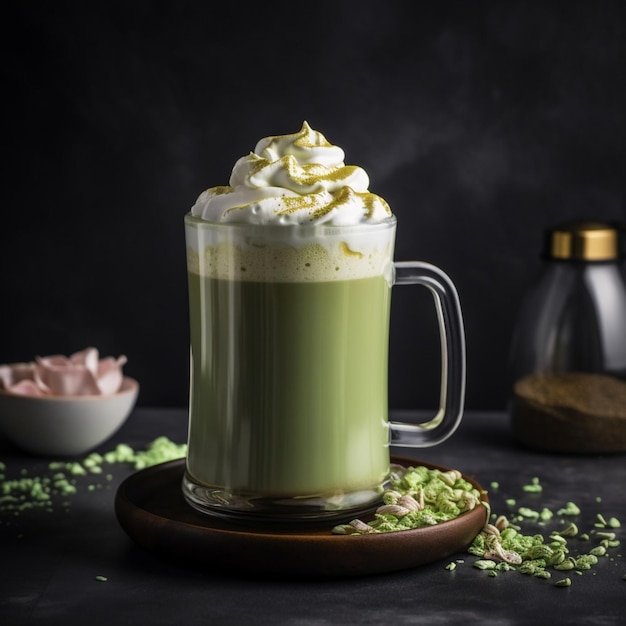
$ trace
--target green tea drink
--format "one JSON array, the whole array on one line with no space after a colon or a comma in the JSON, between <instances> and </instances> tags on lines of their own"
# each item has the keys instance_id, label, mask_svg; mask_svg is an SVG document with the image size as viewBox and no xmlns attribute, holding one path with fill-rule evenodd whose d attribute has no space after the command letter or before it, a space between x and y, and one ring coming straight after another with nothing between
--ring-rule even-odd
<instances>
[{"instance_id":1,"label":"green tea drink","mask_svg":"<svg viewBox=\"0 0 626 626\"><path fill-rule=\"evenodd\" d=\"M417 261L393 263L396 220L385 200L369 191L369 177L363 168L344 164L345 152L305 123L298 133L266 137L235 163L228 184L204 190L185 218L190 314L191 364L188 453L182 491L187 502L202 512L233 519L278 521L352 519L377 507L389 469L389 446L424 447L438 444L454 432L462 416L465 382L465 345L462 318L455 286L439 268ZM387 421L387 364L391 284L423 285L433 293L442 344L440 411L424 424L414 425Z\"/></svg>"},{"instance_id":2,"label":"green tea drink","mask_svg":"<svg viewBox=\"0 0 626 626\"><path fill-rule=\"evenodd\" d=\"M270 243L247 246L245 240L260 236L258 227L208 224L188 215L187 240L193 242L188 251L192 377L187 471L191 482L244 498L289 497L317 499L316 506L337 508L342 503L375 499L389 468L387 408L387 358L394 220L364 231L363 227L299 227L296 242L292 229L264 227L265 239L271 233ZM210 239L222 240L213 246Z\"/></svg>"},{"instance_id":3,"label":"green tea drink","mask_svg":"<svg viewBox=\"0 0 626 626\"><path fill-rule=\"evenodd\" d=\"M228 186L214 187L203 192L185 219L190 313L191 367L188 454L183 490L186 500L199 509L229 516L241 514L277 519L362 510L377 500L389 468L389 427L387 417L387 353L395 220L384 200L368 191L369 178L362 168L343 164L344 152L305 123L299 133L260 139L253 152L236 161Z\"/></svg>"}]
</instances>

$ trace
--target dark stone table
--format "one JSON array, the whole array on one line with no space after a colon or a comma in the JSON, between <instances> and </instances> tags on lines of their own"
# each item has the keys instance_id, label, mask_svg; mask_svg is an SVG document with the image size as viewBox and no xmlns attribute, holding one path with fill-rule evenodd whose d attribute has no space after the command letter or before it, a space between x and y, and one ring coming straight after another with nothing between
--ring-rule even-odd
<instances>
[{"instance_id":1,"label":"dark stone table","mask_svg":"<svg viewBox=\"0 0 626 626\"><path fill-rule=\"evenodd\" d=\"M0 510L0 624L14 626L25 624L241 624L311 626L334 624L457 624L465 622L487 624L626 624L626 454L585 456L539 453L521 448L513 441L505 414L469 412L456 434L437 448L420 450L396 449L394 453L456 469L477 480L488 491L493 512L513 517L522 505L539 512L545 507L555 512L571 501L579 506L581 514L572 518L582 532L594 530L599 517L619 519L622 526L614 530L622 545L611 549L592 569L579 574L558 572L546 580L509 570L494 577L472 565L476 558L464 551L438 562L389 574L326 580L267 579L221 573L209 561L201 567L186 567L138 547L119 526L113 506L118 485L136 470L128 463L102 464L103 473L76 477L76 492L55 501L51 512L42 507L13 514L4 503ZM141 409L137 409L116 436L97 450L103 454L123 442L140 451L161 434L180 444L186 440L186 412L181 409ZM0 460L5 464L3 483L22 477L53 476L50 460L26 455L0 438ZM531 520L519 522L525 534L546 533L546 528ZM537 477L544 490L531 494L523 489ZM570 576L571 587L557 587L556 580ZM451 561L458 562L454 570L445 569Z\"/></svg>"}]
</instances>

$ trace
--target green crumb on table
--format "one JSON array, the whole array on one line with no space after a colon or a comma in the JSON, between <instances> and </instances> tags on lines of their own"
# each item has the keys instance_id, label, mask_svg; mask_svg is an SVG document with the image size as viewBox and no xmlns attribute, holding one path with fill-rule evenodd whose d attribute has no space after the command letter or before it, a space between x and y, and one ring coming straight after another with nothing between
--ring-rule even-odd
<instances>
[{"instance_id":1,"label":"green crumb on table","mask_svg":"<svg viewBox=\"0 0 626 626\"><path fill-rule=\"evenodd\" d=\"M543 521L549 521L553 516L554 515L552 511L546 508L543 508L539 515L539 518Z\"/></svg>"},{"instance_id":2,"label":"green crumb on table","mask_svg":"<svg viewBox=\"0 0 626 626\"><path fill-rule=\"evenodd\" d=\"M457 566L455 562L449 562L445 567L445 569L449 571L453 571Z\"/></svg>"},{"instance_id":3,"label":"green crumb on table","mask_svg":"<svg viewBox=\"0 0 626 626\"><path fill-rule=\"evenodd\" d=\"M530 507L519 507L518 512L518 513L522 518L526 518L537 519L541 516L539 512L529 508Z\"/></svg>"},{"instance_id":4,"label":"green crumb on table","mask_svg":"<svg viewBox=\"0 0 626 626\"><path fill-rule=\"evenodd\" d=\"M566 528L558 533L561 537L573 537L577 535L578 533L578 529L575 523L570 523ZM582 539L582 534L581 537ZM588 540L588 535L587 538Z\"/></svg>"},{"instance_id":5,"label":"green crumb on table","mask_svg":"<svg viewBox=\"0 0 626 626\"><path fill-rule=\"evenodd\" d=\"M69 473L75 476L81 475L83 476L87 474L87 472L85 468L79 463L71 463L67 469L68 469Z\"/></svg>"},{"instance_id":6,"label":"green crumb on table","mask_svg":"<svg viewBox=\"0 0 626 626\"><path fill-rule=\"evenodd\" d=\"M567 502L565 507L558 510L556 514L561 515L576 516L581 514L580 508L576 504L572 502Z\"/></svg>"},{"instance_id":7,"label":"green crumb on table","mask_svg":"<svg viewBox=\"0 0 626 626\"><path fill-rule=\"evenodd\" d=\"M567 578L561 579L555 582L555 586L560 587L569 587L573 584L571 580L568 576Z\"/></svg>"},{"instance_id":8,"label":"green crumb on table","mask_svg":"<svg viewBox=\"0 0 626 626\"><path fill-rule=\"evenodd\" d=\"M530 484L527 484L522 487L523 491L530 493L539 493L543 491L543 487L541 485L538 477L533 477Z\"/></svg>"},{"instance_id":9,"label":"green crumb on table","mask_svg":"<svg viewBox=\"0 0 626 626\"><path fill-rule=\"evenodd\" d=\"M104 576L100 575L98 575L94 578L98 581L103 582L107 582L108 580L108 578Z\"/></svg>"},{"instance_id":10,"label":"green crumb on table","mask_svg":"<svg viewBox=\"0 0 626 626\"><path fill-rule=\"evenodd\" d=\"M144 451L136 452L126 444L119 444L115 450L109 452L104 455L104 460L109 463L129 463L133 465L135 469L142 469L172 460L182 458L186 455L187 449L187 444L176 444L166 437L162 436L152 441Z\"/></svg>"},{"instance_id":11,"label":"green crumb on table","mask_svg":"<svg viewBox=\"0 0 626 626\"><path fill-rule=\"evenodd\" d=\"M493 489L498 489L499 487L499 483L495 481L494 481L490 483L490 487Z\"/></svg>"}]
</instances>

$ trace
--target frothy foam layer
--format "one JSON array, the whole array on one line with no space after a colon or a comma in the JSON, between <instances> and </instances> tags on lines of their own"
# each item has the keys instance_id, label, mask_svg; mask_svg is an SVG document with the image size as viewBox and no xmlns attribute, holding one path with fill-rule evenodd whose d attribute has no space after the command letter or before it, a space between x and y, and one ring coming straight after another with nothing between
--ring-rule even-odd
<instances>
[{"instance_id":1,"label":"frothy foam layer","mask_svg":"<svg viewBox=\"0 0 626 626\"><path fill-rule=\"evenodd\" d=\"M371 225L358 227L341 228L287 229L280 227L273 228L238 225L211 225L191 216L186 216L187 263L188 271L207 277L223 279L265 282L319 282L356 279L384 275L392 282L395 218L375 227Z\"/></svg>"}]
</instances>

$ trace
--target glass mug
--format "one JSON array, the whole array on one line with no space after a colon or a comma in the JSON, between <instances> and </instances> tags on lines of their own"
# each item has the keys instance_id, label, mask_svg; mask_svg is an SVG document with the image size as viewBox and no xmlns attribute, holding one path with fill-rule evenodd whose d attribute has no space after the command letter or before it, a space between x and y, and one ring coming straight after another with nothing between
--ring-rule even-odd
<instances>
[{"instance_id":1,"label":"glass mug","mask_svg":"<svg viewBox=\"0 0 626 626\"><path fill-rule=\"evenodd\" d=\"M190 319L190 382L188 452L182 488L186 501L200 511L233 520L308 521L351 519L378 506L390 469L390 445L417 447L434 446L452 435L462 418L465 386L465 336L457 292L451 280L438 268L422 262L393 263L396 223L393 216L378 224L346 226L303 225L291 226L209 222L189 215L185 215ZM434 296L442 345L441 401L438 415L423 424L405 424L388 421L388 348L391 290L393 284L416 284L428 287Z\"/></svg>"}]
</instances>

